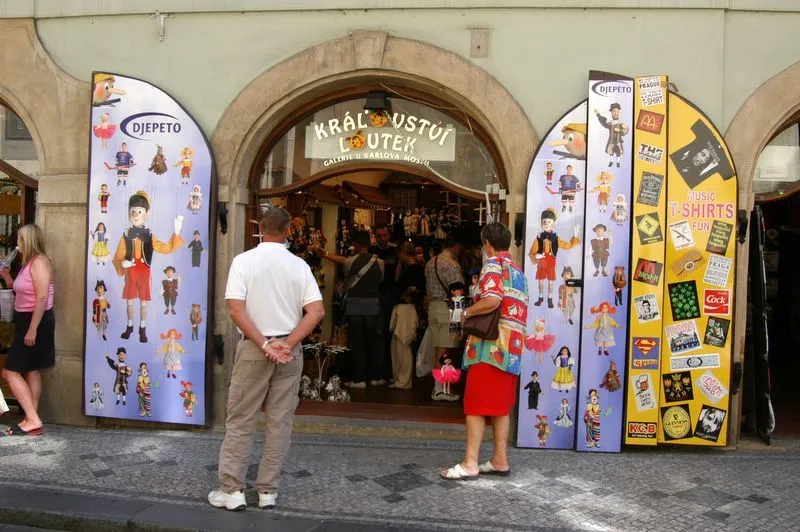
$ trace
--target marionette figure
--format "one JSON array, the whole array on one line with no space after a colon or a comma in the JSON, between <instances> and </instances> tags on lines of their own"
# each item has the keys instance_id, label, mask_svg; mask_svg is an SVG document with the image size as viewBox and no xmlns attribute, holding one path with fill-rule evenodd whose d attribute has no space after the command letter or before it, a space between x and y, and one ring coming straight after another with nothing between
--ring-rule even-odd
<instances>
[{"instance_id":1,"label":"marionette figure","mask_svg":"<svg viewBox=\"0 0 800 532\"><path fill-rule=\"evenodd\" d=\"M448 288L449 296L447 302L449 313L449 328L450 332L457 333L461 333L461 323L463 311L467 307L469 302L464 295L465 289L464 283L459 282L451 284Z\"/></svg>"},{"instance_id":2,"label":"marionette figure","mask_svg":"<svg viewBox=\"0 0 800 532\"><path fill-rule=\"evenodd\" d=\"M597 203L599 213L606 213L608 205L611 189L611 184L613 180L613 176L609 172L601 171L597 178L598 185L590 190L591 193L598 192Z\"/></svg>"},{"instance_id":3,"label":"marionette figure","mask_svg":"<svg viewBox=\"0 0 800 532\"><path fill-rule=\"evenodd\" d=\"M138 398L138 403L139 415L143 417L151 417L151 379L149 375L149 371L146 363L142 362L139 366L137 383L136 387L136 391Z\"/></svg>"},{"instance_id":4,"label":"marionette figure","mask_svg":"<svg viewBox=\"0 0 800 532\"><path fill-rule=\"evenodd\" d=\"M347 256L347 251L350 245L351 235L347 223L345 219L341 219L339 228L337 229L336 242L337 250L337 254L341 256Z\"/></svg>"},{"instance_id":5,"label":"marionette figure","mask_svg":"<svg viewBox=\"0 0 800 532\"><path fill-rule=\"evenodd\" d=\"M618 225L623 225L628 219L628 207L626 199L623 194L618 194L614 202L614 209L610 218L614 222Z\"/></svg>"},{"instance_id":6,"label":"marionette figure","mask_svg":"<svg viewBox=\"0 0 800 532\"><path fill-rule=\"evenodd\" d=\"M135 166L135 162L132 154L127 151L127 144L122 142L120 151L115 154L115 163L113 166L107 163L103 164L110 170L115 169L117 174L117 186L121 185L126 185L129 171L132 166Z\"/></svg>"},{"instance_id":7,"label":"marionette figure","mask_svg":"<svg viewBox=\"0 0 800 532\"><path fill-rule=\"evenodd\" d=\"M552 162L547 162L546 165L545 173L546 183L547 186L552 186L553 182L554 168Z\"/></svg>"},{"instance_id":8,"label":"marionette figure","mask_svg":"<svg viewBox=\"0 0 800 532\"><path fill-rule=\"evenodd\" d=\"M577 291L576 287L568 285L568 281L574 277L573 269L569 266L564 266L561 273L561 277L564 282L559 287L558 295L559 301L558 306L567 322L571 325L573 324L573 318L576 310L575 295Z\"/></svg>"},{"instance_id":9,"label":"marionette figure","mask_svg":"<svg viewBox=\"0 0 800 532\"><path fill-rule=\"evenodd\" d=\"M114 76L107 74L95 74L92 86L92 106L97 107L106 106L115 107L114 103L118 103L122 100L119 98L112 98L112 96L126 94L125 90L114 87L115 80Z\"/></svg>"},{"instance_id":10,"label":"marionette figure","mask_svg":"<svg viewBox=\"0 0 800 532\"><path fill-rule=\"evenodd\" d=\"M132 370L126 363L126 357L127 355L125 347L118 347L117 354L118 362L113 361L106 352L105 357L110 368L115 371L115 378L113 391L116 395L116 404L119 405L120 399L125 407L128 390L128 378L133 374Z\"/></svg>"},{"instance_id":11,"label":"marionette figure","mask_svg":"<svg viewBox=\"0 0 800 532\"><path fill-rule=\"evenodd\" d=\"M110 124L110 114L105 112L100 114L99 118L101 123L93 126L93 132L95 136L100 139L101 144L101 148L106 149L108 144L108 140L113 136L118 126Z\"/></svg>"},{"instance_id":12,"label":"marionette figure","mask_svg":"<svg viewBox=\"0 0 800 532\"><path fill-rule=\"evenodd\" d=\"M406 209L403 220L405 236L410 239L416 232L416 228L412 214L410 209Z\"/></svg>"},{"instance_id":13,"label":"marionette figure","mask_svg":"<svg viewBox=\"0 0 800 532\"><path fill-rule=\"evenodd\" d=\"M554 424L562 428L569 428L574 424L570 415L571 407L567 398L563 398L560 405L559 409L559 413L556 419L554 420Z\"/></svg>"},{"instance_id":14,"label":"marionette figure","mask_svg":"<svg viewBox=\"0 0 800 532\"><path fill-rule=\"evenodd\" d=\"M91 254L97 265L104 265L110 255L110 251L108 247L108 239L109 235L103 222L99 222L97 225L95 230L90 232L94 242L93 248Z\"/></svg>"},{"instance_id":15,"label":"marionette figure","mask_svg":"<svg viewBox=\"0 0 800 532\"><path fill-rule=\"evenodd\" d=\"M164 315L167 315L170 311L174 315L176 314L175 310L176 300L178 295L179 279L176 274L176 269L172 266L167 266L163 271L166 277L162 281L162 287L160 292L163 297L165 306Z\"/></svg>"},{"instance_id":16,"label":"marionette figure","mask_svg":"<svg viewBox=\"0 0 800 532\"><path fill-rule=\"evenodd\" d=\"M547 292L548 308L553 308L553 286L555 281L557 256L559 249L570 249L580 244L580 239L576 236L580 234L580 226L576 225L574 229L574 236L568 241L563 240L555 233L556 214L553 209L549 208L542 211L541 216L541 226L542 230L535 239L529 253L529 258L536 267L535 277L538 282L538 289L539 299L533 304L540 307L544 298L545 281L547 281Z\"/></svg>"},{"instance_id":17,"label":"marionette figure","mask_svg":"<svg viewBox=\"0 0 800 532\"><path fill-rule=\"evenodd\" d=\"M606 269L610 253L610 249L612 244L612 235L608 232L606 224L598 224L592 229L596 236L590 240L591 248L591 254L595 270L593 276L596 277L600 274L604 277L608 276Z\"/></svg>"},{"instance_id":18,"label":"marionette figure","mask_svg":"<svg viewBox=\"0 0 800 532\"><path fill-rule=\"evenodd\" d=\"M180 340L183 336L175 329L170 329L165 333L160 334L161 339L166 341L162 347L156 351L156 354L164 353L163 363L166 371L167 378L177 378L176 372L182 369L180 354L187 351L175 340Z\"/></svg>"},{"instance_id":19,"label":"marionette figure","mask_svg":"<svg viewBox=\"0 0 800 532\"><path fill-rule=\"evenodd\" d=\"M419 233L420 229L420 221L421 217L419 208L415 208L411 216L411 235L413 236Z\"/></svg>"},{"instance_id":20,"label":"marionette figure","mask_svg":"<svg viewBox=\"0 0 800 532\"><path fill-rule=\"evenodd\" d=\"M430 218L427 213L425 207L421 211L419 221L420 219L420 235L426 237L431 237L431 223Z\"/></svg>"},{"instance_id":21,"label":"marionette figure","mask_svg":"<svg viewBox=\"0 0 800 532\"><path fill-rule=\"evenodd\" d=\"M201 305L199 304L192 304L191 307L189 319L191 327L191 336L193 341L199 340L199 327L203 320L202 318Z\"/></svg>"},{"instance_id":22,"label":"marionette figure","mask_svg":"<svg viewBox=\"0 0 800 532\"><path fill-rule=\"evenodd\" d=\"M89 402L92 407L97 410L102 410L104 407L103 397L103 393L100 387L99 383L95 382L91 394L91 398Z\"/></svg>"},{"instance_id":23,"label":"marionette figure","mask_svg":"<svg viewBox=\"0 0 800 532\"><path fill-rule=\"evenodd\" d=\"M192 267L200 267L201 260L201 256L204 251L204 248L200 239L200 233L198 229L193 232L193 240L189 242L187 248L191 250L192 260L191 258Z\"/></svg>"},{"instance_id":24,"label":"marionette figure","mask_svg":"<svg viewBox=\"0 0 800 532\"><path fill-rule=\"evenodd\" d=\"M607 408L605 412L600 408L598 391L595 389L590 389L587 399L587 406L583 418L586 428L586 435L585 437L587 448L600 448L601 426L601 416L607 416L611 414L611 407Z\"/></svg>"},{"instance_id":25,"label":"marionette figure","mask_svg":"<svg viewBox=\"0 0 800 532\"><path fill-rule=\"evenodd\" d=\"M627 283L624 266L614 266L614 274L612 278L612 284L615 296L615 305L619 306L623 304L623 290Z\"/></svg>"},{"instance_id":26,"label":"marionette figure","mask_svg":"<svg viewBox=\"0 0 800 532\"><path fill-rule=\"evenodd\" d=\"M196 395L193 391L193 385L191 381L180 381L180 384L184 391L179 392L179 396L183 399L183 405L186 418L187 417L193 417L193 409L196 403Z\"/></svg>"},{"instance_id":27,"label":"marionette figure","mask_svg":"<svg viewBox=\"0 0 800 532\"><path fill-rule=\"evenodd\" d=\"M562 214L567 213L568 208L568 214L574 214L575 198L578 191L582 190L582 187L578 178L573 173L573 169L572 165L567 165L565 174L560 176L559 181L559 190L554 193L556 194L560 194L562 207L561 212Z\"/></svg>"},{"instance_id":28,"label":"marionette figure","mask_svg":"<svg viewBox=\"0 0 800 532\"><path fill-rule=\"evenodd\" d=\"M203 204L203 197L200 185L195 184L192 188L187 205L187 207L193 215L197 215L202 208Z\"/></svg>"},{"instance_id":29,"label":"marionette figure","mask_svg":"<svg viewBox=\"0 0 800 532\"><path fill-rule=\"evenodd\" d=\"M446 226L447 228L447 223L445 219L445 215L443 210L437 214L434 210L435 221L434 223L435 227L434 238L437 240L445 240L447 233Z\"/></svg>"},{"instance_id":30,"label":"marionette figure","mask_svg":"<svg viewBox=\"0 0 800 532\"><path fill-rule=\"evenodd\" d=\"M575 381L572 369L575 363L570 350L567 346L562 346L557 356L552 359L557 369L551 384L551 387L556 390L565 393L575 387Z\"/></svg>"},{"instance_id":31,"label":"marionette figure","mask_svg":"<svg viewBox=\"0 0 800 532\"><path fill-rule=\"evenodd\" d=\"M528 410L538 410L538 404L539 396L542 392L541 386L539 382L539 376L537 371L533 371L531 375L532 380L523 388L528 391Z\"/></svg>"},{"instance_id":32,"label":"marionette figure","mask_svg":"<svg viewBox=\"0 0 800 532\"><path fill-rule=\"evenodd\" d=\"M111 307L110 303L105 296L107 289L103 280L98 280L94 290L98 297L93 300L92 307L92 322L100 335L105 342L106 339L106 332L109 324L108 311Z\"/></svg>"},{"instance_id":33,"label":"marionette figure","mask_svg":"<svg viewBox=\"0 0 800 532\"><path fill-rule=\"evenodd\" d=\"M551 430L547 420L549 416L537 414L536 417L539 422L533 426L537 431L537 437L539 441L539 447L546 447L547 439L551 432Z\"/></svg>"},{"instance_id":34,"label":"marionette figure","mask_svg":"<svg viewBox=\"0 0 800 532\"><path fill-rule=\"evenodd\" d=\"M616 345L613 332L613 328L622 328L622 325L618 324L610 315L616 312L616 307L610 306L607 302L603 302L596 307L592 307L590 310L592 314L599 314L593 323L584 327L587 329L595 329L594 338L595 345L598 349L598 356L602 355L609 356L609 348Z\"/></svg>"},{"instance_id":35,"label":"marionette figure","mask_svg":"<svg viewBox=\"0 0 800 532\"><path fill-rule=\"evenodd\" d=\"M163 153L163 149L161 145L157 145L157 152L154 157L148 170L153 173L157 175L162 175L166 173L168 169L166 158Z\"/></svg>"},{"instance_id":36,"label":"marionette figure","mask_svg":"<svg viewBox=\"0 0 800 532\"><path fill-rule=\"evenodd\" d=\"M188 145L179 153L179 159L175 166L181 168L181 184L185 185L189 183L193 162L194 152Z\"/></svg>"},{"instance_id":37,"label":"marionette figure","mask_svg":"<svg viewBox=\"0 0 800 532\"><path fill-rule=\"evenodd\" d=\"M471 284L469 290L469 295L473 303L477 302L480 297L481 291L479 281L480 276L479 271L476 270L471 272Z\"/></svg>"},{"instance_id":38,"label":"marionette figure","mask_svg":"<svg viewBox=\"0 0 800 532\"><path fill-rule=\"evenodd\" d=\"M546 327L546 321L539 319L534 322L534 334L530 336L524 341L527 348L535 353L537 365L543 363L544 359L544 354L550 349L551 349L555 341L555 335L547 334Z\"/></svg>"},{"instance_id":39,"label":"marionette figure","mask_svg":"<svg viewBox=\"0 0 800 532\"><path fill-rule=\"evenodd\" d=\"M310 229L310 244L312 248L324 248L327 242L327 240L321 228L317 228L313 226Z\"/></svg>"},{"instance_id":40,"label":"marionette figure","mask_svg":"<svg viewBox=\"0 0 800 532\"><path fill-rule=\"evenodd\" d=\"M131 224L120 239L113 262L118 275L125 278L123 293L127 306L127 327L120 337L127 340L133 332L133 317L135 300L139 298L140 310L139 339L142 344L147 342L146 329L147 307L151 298L151 266L154 252L170 255L184 244L179 234L183 224L183 216L177 216L174 222L174 232L167 243L159 241L146 226L151 209L151 201L147 193L141 190L130 196L129 203L129 220Z\"/></svg>"},{"instance_id":41,"label":"marionette figure","mask_svg":"<svg viewBox=\"0 0 800 532\"><path fill-rule=\"evenodd\" d=\"M100 212L104 214L107 213L108 200L111 198L111 194L108 190L108 185L104 183L105 184L101 184L101 189L98 198L100 205Z\"/></svg>"},{"instance_id":42,"label":"marionette figure","mask_svg":"<svg viewBox=\"0 0 800 532\"><path fill-rule=\"evenodd\" d=\"M451 394L451 384L456 383L459 381L461 374L461 370L455 368L452 364L452 360L449 354L445 353L440 357L439 362L441 367L434 369L432 373L435 380L443 385L443 393L450 397Z\"/></svg>"},{"instance_id":43,"label":"marionette figure","mask_svg":"<svg viewBox=\"0 0 800 532\"><path fill-rule=\"evenodd\" d=\"M620 116L621 108L620 104L615 102L610 105L609 111L612 115L610 120L604 116L595 108L595 113L597 118L602 127L608 129L608 137L605 151L610 156L608 167L611 167L616 161L616 167L620 168L620 157L624 154L623 137L628 134L629 130L628 126L620 120Z\"/></svg>"},{"instance_id":44,"label":"marionette figure","mask_svg":"<svg viewBox=\"0 0 800 532\"><path fill-rule=\"evenodd\" d=\"M609 369L606 373L600 386L610 392L618 391L621 387L621 382L619 374L616 368L616 364L614 361L610 361L609 365Z\"/></svg>"}]
</instances>

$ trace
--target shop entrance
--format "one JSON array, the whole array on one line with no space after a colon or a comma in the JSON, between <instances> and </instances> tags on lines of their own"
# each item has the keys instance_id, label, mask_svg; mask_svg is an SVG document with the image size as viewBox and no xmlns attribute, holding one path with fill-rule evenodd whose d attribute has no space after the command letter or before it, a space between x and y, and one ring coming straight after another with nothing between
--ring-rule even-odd
<instances>
[{"instance_id":1,"label":"shop entrance","mask_svg":"<svg viewBox=\"0 0 800 532\"><path fill-rule=\"evenodd\" d=\"M487 215L487 205L497 214L505 209L498 190L503 188L502 170L483 132L466 115L454 117L453 109L423 95L402 93L383 86L334 96L314 109L302 110L266 142L251 176L252 195L248 212L247 249L260 242L257 222L265 210L277 205L286 208L293 217L289 249L309 263L323 293L327 316L309 342L304 372L313 391L307 393L298 413L457 422L463 419L460 397L463 383L456 385L447 400L432 397L434 381L430 371L416 372L416 359L426 324L424 264L443 249L449 232L458 231L465 251L461 258L465 289L469 287L471 271L481 268L479 230ZM385 261L384 282L381 287L381 346L368 355L382 358L385 371L381 378L363 388L342 388L349 393L349 402L330 401L329 396L336 394L314 385L318 378L327 386L335 376L348 380L351 362L349 334L342 304L343 281L347 278L341 265L312 251L318 247L339 258L355 254L353 236L362 231L369 233L373 251ZM389 386L392 372L390 316L394 305L412 303L419 321L409 341L414 361L413 379L408 390ZM387 250L379 234L389 231L390 245ZM457 363L461 350L452 350Z\"/></svg>"}]
</instances>

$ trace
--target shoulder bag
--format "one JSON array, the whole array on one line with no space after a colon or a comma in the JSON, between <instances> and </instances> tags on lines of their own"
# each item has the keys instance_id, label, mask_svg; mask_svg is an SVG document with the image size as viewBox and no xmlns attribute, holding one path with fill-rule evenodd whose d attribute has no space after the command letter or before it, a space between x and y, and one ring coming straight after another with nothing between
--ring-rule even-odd
<instances>
[{"instance_id":1,"label":"shoulder bag","mask_svg":"<svg viewBox=\"0 0 800 532\"><path fill-rule=\"evenodd\" d=\"M498 307L489 313L478 315L469 315L464 321L462 327L462 331L466 334L486 340L496 340L499 336L499 322L501 315L502 300ZM501 263L501 268L507 267Z\"/></svg>"}]
</instances>

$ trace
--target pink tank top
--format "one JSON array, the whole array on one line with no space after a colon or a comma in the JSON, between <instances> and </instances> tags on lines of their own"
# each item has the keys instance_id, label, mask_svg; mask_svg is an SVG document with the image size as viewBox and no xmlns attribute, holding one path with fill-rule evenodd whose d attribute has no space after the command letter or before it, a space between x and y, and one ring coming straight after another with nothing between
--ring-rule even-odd
<instances>
[{"instance_id":1,"label":"pink tank top","mask_svg":"<svg viewBox=\"0 0 800 532\"><path fill-rule=\"evenodd\" d=\"M35 309L36 298L34 286L30 271L30 266L32 262L31 260L19 273L14 281L13 286L15 294L15 311L20 312L33 312ZM45 310L52 309L54 302L54 285L51 281L49 288L48 298Z\"/></svg>"}]
</instances>

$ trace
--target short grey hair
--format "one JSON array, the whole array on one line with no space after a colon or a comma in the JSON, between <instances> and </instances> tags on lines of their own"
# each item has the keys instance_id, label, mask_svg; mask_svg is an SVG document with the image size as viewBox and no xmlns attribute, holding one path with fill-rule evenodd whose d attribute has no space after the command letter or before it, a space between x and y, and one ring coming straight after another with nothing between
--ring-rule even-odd
<instances>
[{"instance_id":1,"label":"short grey hair","mask_svg":"<svg viewBox=\"0 0 800 532\"><path fill-rule=\"evenodd\" d=\"M497 251L508 251L510 247L512 235L509 229L503 224L498 222L486 224L481 230L481 241L484 242L488 241L491 246Z\"/></svg>"},{"instance_id":2,"label":"short grey hair","mask_svg":"<svg viewBox=\"0 0 800 532\"><path fill-rule=\"evenodd\" d=\"M291 215L287 210L281 207L273 207L266 211L259 223L259 228L262 233L275 236L283 234L287 229L291 221Z\"/></svg>"}]
</instances>

